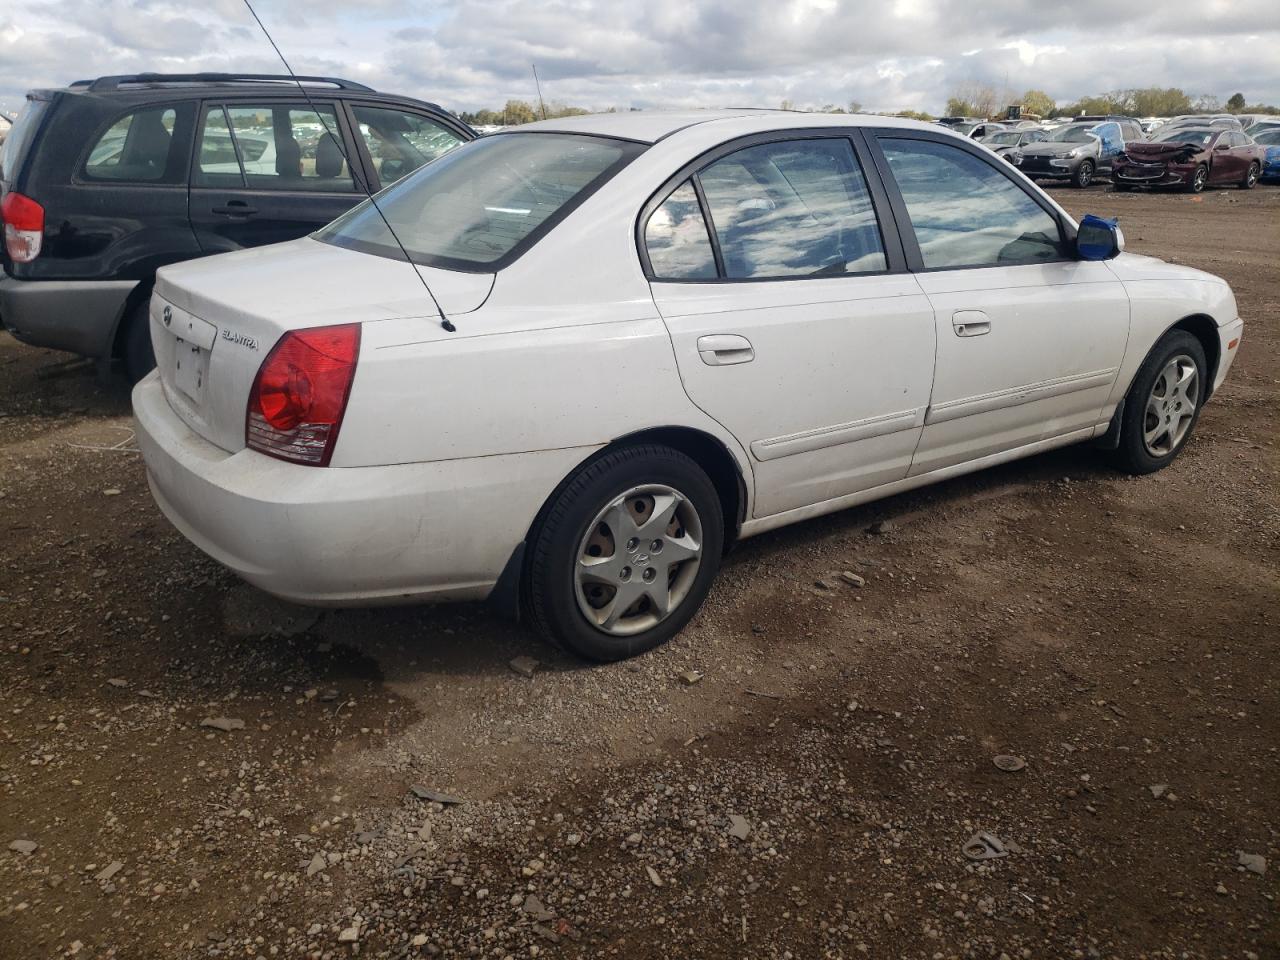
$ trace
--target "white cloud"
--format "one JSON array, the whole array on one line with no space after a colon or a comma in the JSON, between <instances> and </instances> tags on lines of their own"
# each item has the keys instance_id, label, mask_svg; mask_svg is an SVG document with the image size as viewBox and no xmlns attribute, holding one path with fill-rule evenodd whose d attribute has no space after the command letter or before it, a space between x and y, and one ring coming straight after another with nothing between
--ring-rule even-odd
<instances>
[{"instance_id":1,"label":"white cloud","mask_svg":"<svg viewBox=\"0 0 1280 960\"><path fill-rule=\"evenodd\" d=\"M1120 5L1111 0L1077 0L1046 15L1043 0L895 0L879 9L845 0L449 0L427 4L406 0L310 0L306 3L256 0L259 12L298 72L342 75L463 110L534 97L531 64L536 62L547 98L596 108L713 105L775 105L782 99L813 106L857 100L870 109L940 109L955 86L976 80L1017 91L1035 86L1064 101L1113 89L1143 86L1179 86L1192 95L1244 93L1249 101L1280 102L1280 23L1271 0L1169 0L1159 5ZM0 12L0 108L15 108L25 90L103 74L144 71L231 70L279 72L281 67L240 0L32 0Z\"/></svg>"}]
</instances>

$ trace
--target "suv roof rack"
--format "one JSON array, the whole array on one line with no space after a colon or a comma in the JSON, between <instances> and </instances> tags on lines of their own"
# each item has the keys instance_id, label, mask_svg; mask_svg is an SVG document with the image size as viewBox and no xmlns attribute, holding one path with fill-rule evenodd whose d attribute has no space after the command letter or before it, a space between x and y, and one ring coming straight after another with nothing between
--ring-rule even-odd
<instances>
[{"instance_id":1,"label":"suv roof rack","mask_svg":"<svg viewBox=\"0 0 1280 960\"><path fill-rule=\"evenodd\" d=\"M123 85L152 85L194 83L292 83L297 82L329 85L339 89L374 93L373 88L356 82L334 77L238 73L200 73L178 74L142 73L140 74L104 76L90 82L79 81L71 86L78 87L86 83L90 92L114 91Z\"/></svg>"}]
</instances>

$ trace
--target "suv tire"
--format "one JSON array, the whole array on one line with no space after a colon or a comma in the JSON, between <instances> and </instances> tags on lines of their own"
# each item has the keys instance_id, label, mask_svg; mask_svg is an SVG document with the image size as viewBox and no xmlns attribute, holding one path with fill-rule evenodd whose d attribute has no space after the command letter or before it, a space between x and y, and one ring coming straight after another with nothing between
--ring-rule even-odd
<instances>
[{"instance_id":1,"label":"suv tire","mask_svg":"<svg viewBox=\"0 0 1280 960\"><path fill-rule=\"evenodd\" d=\"M149 324L149 297L145 297L126 314L124 322L126 326L123 332L122 351L126 376L131 386L139 381L156 366Z\"/></svg>"}]
</instances>

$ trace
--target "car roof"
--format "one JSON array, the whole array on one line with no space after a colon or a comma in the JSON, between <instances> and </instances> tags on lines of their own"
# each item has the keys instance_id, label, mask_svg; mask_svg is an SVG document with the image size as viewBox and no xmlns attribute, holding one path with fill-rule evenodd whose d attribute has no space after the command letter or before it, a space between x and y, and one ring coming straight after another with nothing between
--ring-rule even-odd
<instances>
[{"instance_id":1,"label":"car roof","mask_svg":"<svg viewBox=\"0 0 1280 960\"><path fill-rule=\"evenodd\" d=\"M634 111L585 115L539 121L505 129L501 133L545 133L558 132L612 137L652 144L684 129L714 122L750 119L752 128L759 131L792 129L819 126L886 126L937 130L937 125L900 118L865 114L839 114L747 108L668 111Z\"/></svg>"}]
</instances>

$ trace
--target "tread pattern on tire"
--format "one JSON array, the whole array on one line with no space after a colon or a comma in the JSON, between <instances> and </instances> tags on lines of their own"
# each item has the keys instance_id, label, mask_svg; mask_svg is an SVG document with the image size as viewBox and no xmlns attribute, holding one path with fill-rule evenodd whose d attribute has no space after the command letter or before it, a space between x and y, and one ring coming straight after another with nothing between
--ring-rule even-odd
<instances>
[{"instance_id":1,"label":"tread pattern on tire","mask_svg":"<svg viewBox=\"0 0 1280 960\"><path fill-rule=\"evenodd\" d=\"M1167 332L1152 348L1135 375L1125 401L1125 410L1118 447L1109 454L1113 466L1127 473L1139 475L1155 472L1172 462L1187 445L1196 426L1205 402L1209 375L1203 346L1194 335L1184 329L1174 329ZM1141 423L1145 416L1146 391L1150 389L1149 385L1143 386L1174 350L1184 350L1198 361L1198 370L1201 381L1199 399L1195 416L1181 444L1166 458L1153 458L1141 448Z\"/></svg>"}]
</instances>

